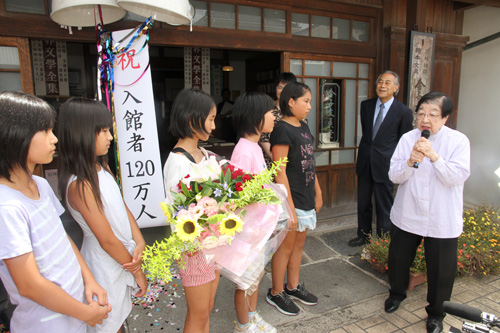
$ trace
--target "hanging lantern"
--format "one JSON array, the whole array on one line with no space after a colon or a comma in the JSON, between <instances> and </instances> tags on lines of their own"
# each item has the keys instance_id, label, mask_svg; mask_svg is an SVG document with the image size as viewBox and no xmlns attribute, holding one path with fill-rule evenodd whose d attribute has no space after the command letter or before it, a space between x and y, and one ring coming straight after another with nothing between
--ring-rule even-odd
<instances>
[{"instance_id":1,"label":"hanging lantern","mask_svg":"<svg viewBox=\"0 0 500 333\"><path fill-rule=\"evenodd\" d=\"M188 0L117 0L118 4L123 8L132 13L145 17L153 17L154 20L165 22L172 25L178 25L189 24L194 16L194 7L190 4Z\"/></svg>"},{"instance_id":2,"label":"hanging lantern","mask_svg":"<svg viewBox=\"0 0 500 333\"><path fill-rule=\"evenodd\" d=\"M52 0L52 11L49 17L55 22L63 26L84 27L95 26L95 22L105 24L111 23L122 19L125 15L127 11L117 5L116 0ZM101 22L98 9L98 5L101 5L102 17L103 22Z\"/></svg>"}]
</instances>

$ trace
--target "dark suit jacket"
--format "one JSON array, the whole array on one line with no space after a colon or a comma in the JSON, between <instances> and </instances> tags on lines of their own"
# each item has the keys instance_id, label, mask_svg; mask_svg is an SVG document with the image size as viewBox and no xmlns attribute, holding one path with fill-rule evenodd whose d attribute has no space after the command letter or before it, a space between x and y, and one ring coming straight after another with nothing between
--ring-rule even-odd
<instances>
[{"instance_id":1,"label":"dark suit jacket","mask_svg":"<svg viewBox=\"0 0 500 333\"><path fill-rule=\"evenodd\" d=\"M394 99L394 100L384 119L374 140L372 140L372 134L374 117L377 98L362 101L360 113L362 130L362 137L359 146L356 170L358 176L368 173L371 168L372 177L375 182L390 182L388 175L390 164L390 160L399 140L403 134L413 129L413 113L407 106Z\"/></svg>"}]
</instances>

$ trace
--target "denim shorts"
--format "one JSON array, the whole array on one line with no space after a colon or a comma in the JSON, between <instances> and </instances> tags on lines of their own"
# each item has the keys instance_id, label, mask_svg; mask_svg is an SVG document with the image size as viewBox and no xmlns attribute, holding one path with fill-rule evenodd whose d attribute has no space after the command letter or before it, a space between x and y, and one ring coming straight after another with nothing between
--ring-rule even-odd
<instances>
[{"instance_id":1,"label":"denim shorts","mask_svg":"<svg viewBox=\"0 0 500 333\"><path fill-rule=\"evenodd\" d=\"M296 208L295 209L298 220L298 224L297 231L302 232L308 230L314 230L316 227L316 220L317 222L315 209L309 210L307 211Z\"/></svg>"}]
</instances>

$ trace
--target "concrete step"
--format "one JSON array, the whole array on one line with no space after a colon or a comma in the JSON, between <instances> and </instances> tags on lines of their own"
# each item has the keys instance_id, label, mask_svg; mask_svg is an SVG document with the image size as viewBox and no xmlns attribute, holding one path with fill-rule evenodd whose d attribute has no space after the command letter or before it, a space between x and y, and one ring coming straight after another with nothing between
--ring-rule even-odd
<instances>
[{"instance_id":1,"label":"concrete step","mask_svg":"<svg viewBox=\"0 0 500 333\"><path fill-rule=\"evenodd\" d=\"M315 235L349 228L356 227L357 225L357 204L355 203L353 204L349 204L336 206L331 208L324 208L319 212L317 216L318 220L316 229L310 233Z\"/></svg>"}]
</instances>

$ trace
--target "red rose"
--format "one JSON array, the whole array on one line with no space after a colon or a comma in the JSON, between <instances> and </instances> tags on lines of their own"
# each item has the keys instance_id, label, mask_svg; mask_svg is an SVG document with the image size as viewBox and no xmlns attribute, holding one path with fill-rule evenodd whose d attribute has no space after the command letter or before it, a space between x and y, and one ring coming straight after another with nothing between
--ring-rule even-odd
<instances>
[{"instance_id":1,"label":"red rose","mask_svg":"<svg viewBox=\"0 0 500 333\"><path fill-rule=\"evenodd\" d=\"M235 188L237 192L242 191L242 184L241 182L237 182L235 185Z\"/></svg>"},{"instance_id":2,"label":"red rose","mask_svg":"<svg viewBox=\"0 0 500 333\"><path fill-rule=\"evenodd\" d=\"M247 182L247 181L251 180L251 179L250 175L246 174L244 175L243 175L242 179L243 183Z\"/></svg>"},{"instance_id":3,"label":"red rose","mask_svg":"<svg viewBox=\"0 0 500 333\"><path fill-rule=\"evenodd\" d=\"M233 173L232 171L231 178L232 180L233 178L233 180L243 175L243 171L240 169L235 170Z\"/></svg>"},{"instance_id":4,"label":"red rose","mask_svg":"<svg viewBox=\"0 0 500 333\"><path fill-rule=\"evenodd\" d=\"M228 170L232 172L234 171L234 166L230 164L228 164L223 170L224 176Z\"/></svg>"},{"instance_id":5,"label":"red rose","mask_svg":"<svg viewBox=\"0 0 500 333\"><path fill-rule=\"evenodd\" d=\"M228 164L224 167L226 168L222 167L222 172L225 176L227 171L233 172L232 171L234 170L234 166L233 166L229 164Z\"/></svg>"}]
</instances>

